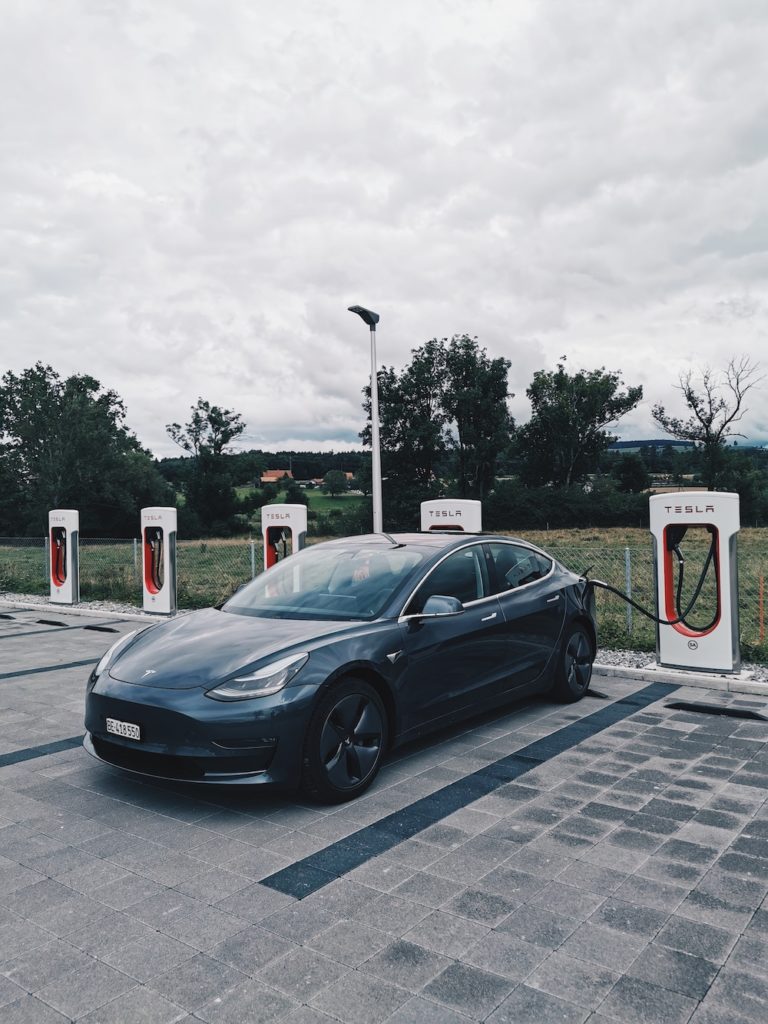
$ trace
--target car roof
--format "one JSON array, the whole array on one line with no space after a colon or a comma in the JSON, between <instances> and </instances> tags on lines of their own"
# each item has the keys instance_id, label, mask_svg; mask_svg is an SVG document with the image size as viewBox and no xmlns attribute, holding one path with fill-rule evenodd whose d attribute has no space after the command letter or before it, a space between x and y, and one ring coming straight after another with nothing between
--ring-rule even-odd
<instances>
[{"instance_id":1,"label":"car roof","mask_svg":"<svg viewBox=\"0 0 768 1024\"><path fill-rule=\"evenodd\" d=\"M438 531L388 534L369 534L338 539L325 542L328 546L336 545L348 547L352 541L362 547L379 546L392 549L394 541L398 545L411 546L423 549L440 550L456 547L471 540L492 541L501 541L518 543L530 548L536 548L536 546L520 538L504 535L450 531Z\"/></svg>"}]
</instances>

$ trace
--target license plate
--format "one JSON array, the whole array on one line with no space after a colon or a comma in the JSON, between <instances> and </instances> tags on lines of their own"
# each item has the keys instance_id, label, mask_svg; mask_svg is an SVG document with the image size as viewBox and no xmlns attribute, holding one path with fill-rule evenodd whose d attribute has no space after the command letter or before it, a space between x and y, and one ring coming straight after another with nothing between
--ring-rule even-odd
<instances>
[{"instance_id":1,"label":"license plate","mask_svg":"<svg viewBox=\"0 0 768 1024\"><path fill-rule=\"evenodd\" d=\"M106 718L106 732L133 740L141 741L141 730L139 725L110 718Z\"/></svg>"}]
</instances>

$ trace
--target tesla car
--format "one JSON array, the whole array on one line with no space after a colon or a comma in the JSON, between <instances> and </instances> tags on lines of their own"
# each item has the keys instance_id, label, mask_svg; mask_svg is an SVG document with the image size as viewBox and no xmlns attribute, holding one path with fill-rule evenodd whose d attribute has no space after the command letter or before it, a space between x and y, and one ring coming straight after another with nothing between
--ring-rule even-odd
<instances>
[{"instance_id":1,"label":"tesla car","mask_svg":"<svg viewBox=\"0 0 768 1024\"><path fill-rule=\"evenodd\" d=\"M561 700L577 701L588 689L596 645L593 589L544 551L523 541L501 536L427 533L390 536L378 534L321 543L286 558L246 585L222 606L179 616L123 636L102 658L87 682L84 747L103 762L149 776L207 783L299 787L314 800L331 803L352 799L370 786L388 749L461 718L521 697L552 690Z\"/></svg>"}]
</instances>

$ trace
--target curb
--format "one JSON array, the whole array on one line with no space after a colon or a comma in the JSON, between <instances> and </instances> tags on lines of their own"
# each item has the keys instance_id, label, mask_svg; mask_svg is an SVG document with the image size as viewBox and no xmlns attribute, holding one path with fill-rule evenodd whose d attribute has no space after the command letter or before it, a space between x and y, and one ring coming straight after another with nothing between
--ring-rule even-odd
<instances>
[{"instance_id":1,"label":"curb","mask_svg":"<svg viewBox=\"0 0 768 1024\"><path fill-rule=\"evenodd\" d=\"M142 612L129 612L81 606L72 606L53 603L36 603L31 601L9 600L0 597L0 608L23 610L28 610L42 613L117 619L148 622L162 622L174 617Z\"/></svg>"},{"instance_id":2,"label":"curb","mask_svg":"<svg viewBox=\"0 0 768 1024\"><path fill-rule=\"evenodd\" d=\"M607 665L595 663L593 667L593 675L605 677L618 677L645 682L659 682L717 690L724 692L761 695L768 698L768 682L755 681L750 672L744 671L737 674L717 674L682 670L660 667L652 663L643 668L637 668Z\"/></svg>"}]
</instances>

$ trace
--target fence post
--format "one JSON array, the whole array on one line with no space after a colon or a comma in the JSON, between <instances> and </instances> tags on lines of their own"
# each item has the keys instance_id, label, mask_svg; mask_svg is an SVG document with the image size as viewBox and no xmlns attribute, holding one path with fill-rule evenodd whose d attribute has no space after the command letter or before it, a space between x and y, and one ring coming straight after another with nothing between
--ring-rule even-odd
<instances>
[{"instance_id":1,"label":"fence post","mask_svg":"<svg viewBox=\"0 0 768 1024\"><path fill-rule=\"evenodd\" d=\"M631 560L631 553L630 549L627 545L625 548L625 592L630 599L632 596L632 583ZM627 634L631 636L633 631L632 612L633 610L631 605L627 602L626 610Z\"/></svg>"},{"instance_id":2,"label":"fence post","mask_svg":"<svg viewBox=\"0 0 768 1024\"><path fill-rule=\"evenodd\" d=\"M250 548L250 559L252 579L256 577L256 564L255 543L253 539L249 540Z\"/></svg>"}]
</instances>

